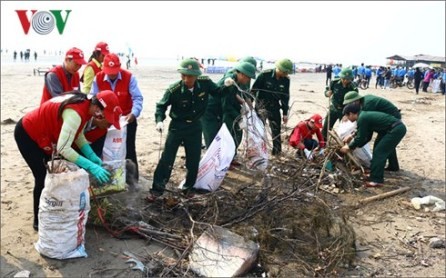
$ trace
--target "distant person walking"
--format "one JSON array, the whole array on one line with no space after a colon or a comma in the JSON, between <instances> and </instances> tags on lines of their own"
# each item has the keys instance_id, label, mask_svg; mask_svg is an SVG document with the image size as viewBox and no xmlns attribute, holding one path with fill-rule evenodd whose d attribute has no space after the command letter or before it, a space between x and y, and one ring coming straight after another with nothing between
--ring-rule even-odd
<instances>
[{"instance_id":1,"label":"distant person walking","mask_svg":"<svg viewBox=\"0 0 446 278\"><path fill-rule=\"evenodd\" d=\"M37 57L38 55L36 51L34 51L34 57L35 61L37 61Z\"/></svg>"},{"instance_id":2,"label":"distant person walking","mask_svg":"<svg viewBox=\"0 0 446 278\"><path fill-rule=\"evenodd\" d=\"M328 83L329 85L332 79L332 66L331 64L327 66L326 71L326 86L328 86Z\"/></svg>"},{"instance_id":3,"label":"distant person walking","mask_svg":"<svg viewBox=\"0 0 446 278\"><path fill-rule=\"evenodd\" d=\"M414 82L416 93L417 95L419 92L419 90L420 84L423 79L424 75L422 71L421 71L419 67L418 66L415 70L414 77Z\"/></svg>"},{"instance_id":4,"label":"distant person walking","mask_svg":"<svg viewBox=\"0 0 446 278\"><path fill-rule=\"evenodd\" d=\"M16 61L17 57L17 51L14 51L13 54L13 60Z\"/></svg>"}]
</instances>

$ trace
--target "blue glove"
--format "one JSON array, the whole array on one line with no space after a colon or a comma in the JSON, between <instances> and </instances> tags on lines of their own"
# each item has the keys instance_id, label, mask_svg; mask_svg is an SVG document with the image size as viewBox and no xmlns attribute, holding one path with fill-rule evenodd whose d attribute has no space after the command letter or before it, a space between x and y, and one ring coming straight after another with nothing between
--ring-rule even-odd
<instances>
[{"instance_id":1,"label":"blue glove","mask_svg":"<svg viewBox=\"0 0 446 278\"><path fill-rule=\"evenodd\" d=\"M90 145L89 144L85 144L80 150L85 156L88 159L92 162L100 166L102 165L102 161L95 153L92 149Z\"/></svg>"},{"instance_id":2,"label":"blue glove","mask_svg":"<svg viewBox=\"0 0 446 278\"><path fill-rule=\"evenodd\" d=\"M75 162L75 164L91 173L100 183L106 183L110 181L110 174L107 170L102 167L95 164L89 160L79 155L79 156Z\"/></svg>"}]
</instances>

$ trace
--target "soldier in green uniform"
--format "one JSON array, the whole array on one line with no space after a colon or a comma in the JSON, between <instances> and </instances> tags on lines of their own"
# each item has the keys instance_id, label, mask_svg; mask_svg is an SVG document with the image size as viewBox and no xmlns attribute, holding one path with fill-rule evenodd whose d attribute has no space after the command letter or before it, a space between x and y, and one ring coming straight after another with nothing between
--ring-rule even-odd
<instances>
[{"instance_id":1,"label":"soldier in green uniform","mask_svg":"<svg viewBox=\"0 0 446 278\"><path fill-rule=\"evenodd\" d=\"M343 114L342 113L344 107L343 103L345 94L351 91L358 91L357 87L353 84L353 74L351 68L344 68L339 75L340 78L333 79L330 84L326 89L324 93L326 97L331 98L329 110L325 118L322 133L325 141L327 141L328 128L331 130L337 120L342 118ZM330 119L330 123L328 123L328 118Z\"/></svg>"},{"instance_id":2,"label":"soldier in green uniform","mask_svg":"<svg viewBox=\"0 0 446 278\"><path fill-rule=\"evenodd\" d=\"M186 166L187 172L185 184L183 186L183 192L187 194L193 191L193 186L196 182L201 152L201 146L202 130L200 119L206 109L209 94L218 94L218 87L208 76L201 76L200 66L197 61L193 59L185 59L180 64L178 70L181 74L181 80L174 83L167 89L163 97L156 105L155 119L157 131L162 132L163 128L163 121L166 117L165 113L168 107L171 106L169 115L171 119L163 153L154 173L152 189L150 190L151 194L147 198L148 201L155 201L157 197L163 194L165 186L170 178L172 169L179 146L183 143L186 154Z\"/></svg>"},{"instance_id":3,"label":"soldier in green uniform","mask_svg":"<svg viewBox=\"0 0 446 278\"><path fill-rule=\"evenodd\" d=\"M373 157L371 163L369 181L364 185L367 187L378 187L383 186L384 178L384 169L386 161L390 154L395 151L395 149L406 133L406 127L401 120L389 114L375 111L360 111L360 104L352 103L344 107L343 111L350 121L357 121L357 126L358 130L354 139L340 149L341 152L346 153L358 147L362 147L372 138L373 132L377 132L381 138L378 142L375 141L373 149Z\"/></svg>"},{"instance_id":4,"label":"soldier in green uniform","mask_svg":"<svg viewBox=\"0 0 446 278\"><path fill-rule=\"evenodd\" d=\"M221 96L223 116L222 119L230 132L234 140L236 148L236 152L239 145L242 139L243 133L239 126L238 122L240 119L242 106L246 102L251 108L252 104L252 99L248 95L242 94L235 85L225 86L224 81L221 87ZM250 62L241 62L234 68L235 72L230 76L240 88L249 86L251 79L255 78L256 69Z\"/></svg>"},{"instance_id":5,"label":"soldier in green uniform","mask_svg":"<svg viewBox=\"0 0 446 278\"><path fill-rule=\"evenodd\" d=\"M253 85L252 90L256 97L256 112L265 124L267 118L268 119L273 140L273 144L272 155L279 155L281 152L281 120L280 109L282 109L282 119L284 124L286 124L288 120L289 101L290 93L290 81L288 74L293 73L293 64L291 60L287 59L280 59L275 64L276 68L262 71L257 78Z\"/></svg>"},{"instance_id":6,"label":"soldier in green uniform","mask_svg":"<svg viewBox=\"0 0 446 278\"><path fill-rule=\"evenodd\" d=\"M202 127L203 131L203 135L205 142L206 148L208 148L212 142L216 135L220 129L223 122L223 116L221 99L220 94L215 95L210 95L206 109L204 114L201 119ZM227 71L222 78L216 83L220 87L224 86L224 80L228 77L232 77L235 81L234 77L236 74L236 69L232 68ZM239 61L240 63L245 62L249 62L256 68L257 62L252 56L248 56L243 58ZM244 90L248 90L250 86L249 82L246 84L239 84L240 88Z\"/></svg>"},{"instance_id":7,"label":"soldier in green uniform","mask_svg":"<svg viewBox=\"0 0 446 278\"><path fill-rule=\"evenodd\" d=\"M401 119L401 114L399 109L391 102L384 98L372 95L359 95L359 93L355 91L351 91L345 95L343 104L346 105L353 103L360 105L362 111L376 111L385 113L393 116L398 119ZM399 171L399 165L397 157L396 148L395 151L390 154L388 158L388 166L384 169L387 171ZM382 138L379 133L375 141L376 145Z\"/></svg>"}]
</instances>

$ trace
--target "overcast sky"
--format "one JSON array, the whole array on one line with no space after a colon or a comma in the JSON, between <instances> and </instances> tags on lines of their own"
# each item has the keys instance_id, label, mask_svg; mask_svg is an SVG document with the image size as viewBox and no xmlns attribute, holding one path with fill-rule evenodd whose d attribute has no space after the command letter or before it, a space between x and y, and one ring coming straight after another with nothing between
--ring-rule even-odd
<instances>
[{"instance_id":1,"label":"overcast sky","mask_svg":"<svg viewBox=\"0 0 446 278\"><path fill-rule=\"evenodd\" d=\"M89 56L97 42L106 41L114 52L125 51L129 45L137 56L172 58L183 56L208 57L213 56L255 56L270 60L287 57L295 61L326 62L337 62L346 65L363 63L370 64L385 64L385 58L394 54L407 55L426 54L445 57L445 1L407 1L345 2L339 1L320 2L238 1L176 2L86 1L32 1L1 1L1 48L11 50L36 49L40 51L44 49L65 50L73 46L79 47ZM59 34L56 27L50 34L42 35L34 32L30 9L39 11L62 10L72 10L67 20L63 34ZM15 10L28 10L27 17L31 22L29 33L25 34L18 16ZM65 19L66 11L61 15Z\"/></svg>"}]
</instances>

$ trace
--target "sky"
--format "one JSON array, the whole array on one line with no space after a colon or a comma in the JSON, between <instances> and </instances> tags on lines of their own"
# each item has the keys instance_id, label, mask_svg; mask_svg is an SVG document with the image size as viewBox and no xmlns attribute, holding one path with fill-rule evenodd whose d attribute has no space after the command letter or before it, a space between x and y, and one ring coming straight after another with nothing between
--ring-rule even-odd
<instances>
[{"instance_id":1,"label":"sky","mask_svg":"<svg viewBox=\"0 0 446 278\"><path fill-rule=\"evenodd\" d=\"M356 65L361 63L384 66L387 57L397 54L410 56L420 54L445 57L445 1L277 1L134 1L1 1L1 48L13 51L29 48L38 52L51 49L65 51L74 46L82 49L88 58L97 42L106 41L112 52L125 52L130 47L136 56L166 58L190 57L206 58L211 57L224 58L252 56L268 60L288 58L296 62L339 63L346 65ZM49 34L40 34L34 30L43 19L36 15L53 15L53 10L62 10L61 20L53 16L53 21L45 26L56 26ZM24 21L31 25L26 35L16 10L27 10ZM58 32L56 24L64 27L62 34ZM37 10L33 17L31 10ZM67 10L71 10L67 18Z\"/></svg>"}]
</instances>

